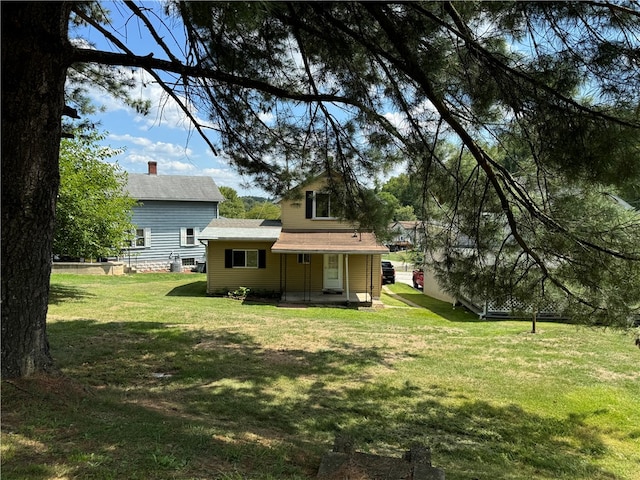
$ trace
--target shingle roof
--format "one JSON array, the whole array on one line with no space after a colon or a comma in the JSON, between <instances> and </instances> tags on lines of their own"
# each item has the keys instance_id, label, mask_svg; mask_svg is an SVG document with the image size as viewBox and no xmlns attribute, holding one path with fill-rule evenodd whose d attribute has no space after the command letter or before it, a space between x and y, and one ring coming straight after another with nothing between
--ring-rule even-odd
<instances>
[{"instance_id":1,"label":"shingle roof","mask_svg":"<svg viewBox=\"0 0 640 480\"><path fill-rule=\"evenodd\" d=\"M138 200L160 200L208 202L222 202L224 198L214 181L212 177L204 176L155 175L141 174L130 174L128 176L128 180L126 189L130 196Z\"/></svg>"},{"instance_id":2,"label":"shingle roof","mask_svg":"<svg viewBox=\"0 0 640 480\"><path fill-rule=\"evenodd\" d=\"M278 253L339 253L362 254L379 254L388 253L388 249L378 243L373 233L364 233L343 230L339 231L283 231L278 240L272 247L272 251Z\"/></svg>"},{"instance_id":3,"label":"shingle roof","mask_svg":"<svg viewBox=\"0 0 640 480\"><path fill-rule=\"evenodd\" d=\"M199 233L198 238L204 240L239 240L243 241L254 240L274 241L278 239L281 231L281 222L277 220L249 219L213 219L205 229Z\"/></svg>"}]
</instances>

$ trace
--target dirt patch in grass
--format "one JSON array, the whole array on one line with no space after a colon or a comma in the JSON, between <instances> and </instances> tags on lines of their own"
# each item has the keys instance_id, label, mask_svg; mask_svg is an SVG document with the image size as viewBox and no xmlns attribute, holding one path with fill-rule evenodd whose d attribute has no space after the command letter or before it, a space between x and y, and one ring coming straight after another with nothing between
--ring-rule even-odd
<instances>
[{"instance_id":1,"label":"dirt patch in grass","mask_svg":"<svg viewBox=\"0 0 640 480\"><path fill-rule=\"evenodd\" d=\"M4 394L9 394L13 388L15 394L10 397L18 400L22 396L40 398L44 400L61 403L75 402L93 394L85 386L71 378L58 373L48 374L50 375L39 374L26 378L7 380L3 381L3 395L7 398Z\"/></svg>"}]
</instances>

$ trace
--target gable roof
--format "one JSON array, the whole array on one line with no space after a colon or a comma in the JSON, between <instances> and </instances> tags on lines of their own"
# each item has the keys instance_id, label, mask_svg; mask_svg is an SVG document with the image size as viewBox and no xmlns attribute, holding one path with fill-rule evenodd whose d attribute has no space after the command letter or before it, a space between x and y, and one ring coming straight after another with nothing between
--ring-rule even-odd
<instances>
[{"instance_id":1,"label":"gable roof","mask_svg":"<svg viewBox=\"0 0 640 480\"><path fill-rule=\"evenodd\" d=\"M249 219L224 219L213 219L206 228L199 233L198 238L202 240L234 240L247 241L251 240L270 241L276 241L280 235L281 229L281 222L277 220Z\"/></svg>"},{"instance_id":2,"label":"gable roof","mask_svg":"<svg viewBox=\"0 0 640 480\"><path fill-rule=\"evenodd\" d=\"M413 230L425 228L423 222L419 221L395 221L390 224L390 229L392 230L399 227L405 230Z\"/></svg>"},{"instance_id":3,"label":"gable roof","mask_svg":"<svg viewBox=\"0 0 640 480\"><path fill-rule=\"evenodd\" d=\"M319 183L320 183L326 186L329 175L326 171L312 175L298 184L291 188L273 201L277 204L285 200L291 200L300 198L304 199L305 190ZM334 177L338 177L338 173L334 173Z\"/></svg>"},{"instance_id":4,"label":"gable roof","mask_svg":"<svg viewBox=\"0 0 640 480\"><path fill-rule=\"evenodd\" d=\"M212 177L204 176L155 175L143 174L133 174L129 173L126 189L131 197L138 200L192 201L197 202L223 202L224 198L214 181Z\"/></svg>"}]
</instances>

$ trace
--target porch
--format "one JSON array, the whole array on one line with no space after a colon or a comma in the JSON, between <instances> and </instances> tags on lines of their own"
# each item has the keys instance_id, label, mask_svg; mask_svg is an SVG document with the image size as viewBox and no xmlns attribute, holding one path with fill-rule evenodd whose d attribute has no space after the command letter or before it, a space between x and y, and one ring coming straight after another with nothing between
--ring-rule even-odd
<instances>
[{"instance_id":1,"label":"porch","mask_svg":"<svg viewBox=\"0 0 640 480\"><path fill-rule=\"evenodd\" d=\"M271 252L280 254L280 291L284 292L281 298L281 303L294 304L372 306L374 298L380 297L381 281L380 254L388 252L387 248L378 244L375 235L369 232L356 232L352 229L299 231L287 231L283 229L277 241L272 247Z\"/></svg>"},{"instance_id":2,"label":"porch","mask_svg":"<svg viewBox=\"0 0 640 480\"><path fill-rule=\"evenodd\" d=\"M309 306L328 305L363 306L371 306L373 302L371 294L364 292L349 292L348 298L346 292L312 292L287 292L282 294L279 304L280 306L301 305Z\"/></svg>"}]
</instances>

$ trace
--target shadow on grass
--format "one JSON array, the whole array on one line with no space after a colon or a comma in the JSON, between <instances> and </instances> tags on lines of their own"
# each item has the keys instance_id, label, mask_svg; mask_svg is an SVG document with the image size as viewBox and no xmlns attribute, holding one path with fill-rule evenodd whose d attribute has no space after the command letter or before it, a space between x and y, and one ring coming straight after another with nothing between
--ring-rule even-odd
<instances>
[{"instance_id":1,"label":"shadow on grass","mask_svg":"<svg viewBox=\"0 0 640 480\"><path fill-rule=\"evenodd\" d=\"M390 287L390 291L396 296L407 300L412 303L421 307L427 309L443 318L452 322L482 322L488 320L481 319L475 314L463 306L453 306L451 302L445 302L423 294L421 290L414 289L407 285L397 284Z\"/></svg>"},{"instance_id":2,"label":"shadow on grass","mask_svg":"<svg viewBox=\"0 0 640 480\"><path fill-rule=\"evenodd\" d=\"M498 322L503 320L516 321L527 323L531 323L531 318L482 318L461 304L454 305L450 302L441 301L422 293L422 291L414 289L408 286L395 287L393 292L395 296L401 297L419 306L427 309L445 319L452 322L472 322L476 323L485 322ZM536 323L549 323L572 324L571 320L563 319L556 319L538 318Z\"/></svg>"},{"instance_id":3,"label":"shadow on grass","mask_svg":"<svg viewBox=\"0 0 640 480\"><path fill-rule=\"evenodd\" d=\"M277 350L265 348L250 335L229 330L191 331L160 323L141 322L99 323L88 320L54 323L48 328L56 359L64 374L88 387L74 390L45 388L30 382L3 387L3 431L24 441L11 443L11 455L3 457L3 474L10 478L49 479L54 464L70 478L219 478L314 478L323 452L329 450L335 431L349 433L360 450L373 451L383 445L399 454L414 441L431 445L434 465L444 468L448 480L475 478L569 478L612 479L614 475L589 463L608 451L597 428L587 425L586 417L546 418L530 414L516 405L500 407L462 397L435 384L427 388L393 381L391 375L375 376L371 369L394 369L379 349L358 347L346 342L332 344L329 349L314 351L291 348Z\"/></svg>"},{"instance_id":4,"label":"shadow on grass","mask_svg":"<svg viewBox=\"0 0 640 480\"><path fill-rule=\"evenodd\" d=\"M174 288L166 294L168 296L195 297L202 297L206 296L206 288L207 284L206 280L204 281L198 281L179 286Z\"/></svg>"},{"instance_id":5,"label":"shadow on grass","mask_svg":"<svg viewBox=\"0 0 640 480\"><path fill-rule=\"evenodd\" d=\"M65 301L75 301L95 297L95 295L89 293L84 289L67 285L53 283L50 285L49 296L49 304L59 304Z\"/></svg>"}]
</instances>

